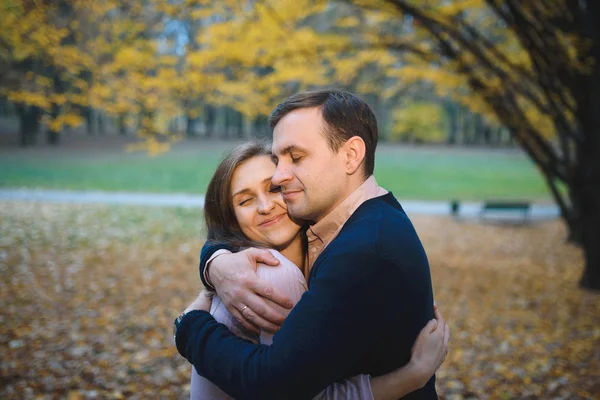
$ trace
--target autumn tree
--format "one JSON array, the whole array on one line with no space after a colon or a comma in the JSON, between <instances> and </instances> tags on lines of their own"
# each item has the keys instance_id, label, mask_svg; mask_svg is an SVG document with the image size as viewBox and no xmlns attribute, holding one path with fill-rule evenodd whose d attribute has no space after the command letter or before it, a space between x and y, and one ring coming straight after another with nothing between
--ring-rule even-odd
<instances>
[{"instance_id":1,"label":"autumn tree","mask_svg":"<svg viewBox=\"0 0 600 400\"><path fill-rule=\"evenodd\" d=\"M377 105L393 108L410 88L424 81L432 83L436 96L473 115L473 127L504 126L539 168L569 228L571 240L583 246L587 266L581 281L583 287L600 289L600 190L600 114L600 62L599 4L584 0L557 0L549 2L523 2L515 0L349 0L336 2L299 0L292 2L255 1L161 0L133 1L101 0L92 2L79 0L42 1L12 0L0 4L0 54L2 94L15 103L24 123L44 113L50 131L56 133L65 125L80 123L86 108L99 109L116 119L123 133L127 125L137 125L137 132L147 140L142 147L154 153L167 149L162 139L173 136L168 122L182 115L190 121L200 115L202 107L220 107L238 118L240 113L259 124L280 99L295 92L318 86L340 86L359 92ZM183 51L177 49L177 39L168 38L166 24L180 24L186 28L188 43ZM413 107L414 117L418 117L420 107Z\"/></svg>"},{"instance_id":2,"label":"autumn tree","mask_svg":"<svg viewBox=\"0 0 600 400\"><path fill-rule=\"evenodd\" d=\"M428 79L437 83L442 91L456 91L453 95L495 117L506 127L542 173L569 229L569 239L582 246L586 262L581 287L600 290L600 203L600 70L600 32L597 23L600 13L600 5L593 1L560 0L549 2L525 2L513 0L427 1L354 1L355 5L382 13L404 25L408 17L413 21L411 31L405 34L374 41L374 45L379 46L383 43L391 49L407 50L420 60L396 71L400 78ZM420 44L419 38L426 38L425 45Z\"/></svg>"}]
</instances>

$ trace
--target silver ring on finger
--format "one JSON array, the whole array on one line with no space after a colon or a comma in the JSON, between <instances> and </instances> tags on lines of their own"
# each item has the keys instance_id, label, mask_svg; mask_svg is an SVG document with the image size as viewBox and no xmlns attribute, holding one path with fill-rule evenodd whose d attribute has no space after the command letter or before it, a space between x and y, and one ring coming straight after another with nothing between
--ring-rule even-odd
<instances>
[{"instance_id":1,"label":"silver ring on finger","mask_svg":"<svg viewBox=\"0 0 600 400\"><path fill-rule=\"evenodd\" d=\"M240 314L243 315L243 312L248 308L250 307L246 305L244 305L244 307L240 310Z\"/></svg>"}]
</instances>

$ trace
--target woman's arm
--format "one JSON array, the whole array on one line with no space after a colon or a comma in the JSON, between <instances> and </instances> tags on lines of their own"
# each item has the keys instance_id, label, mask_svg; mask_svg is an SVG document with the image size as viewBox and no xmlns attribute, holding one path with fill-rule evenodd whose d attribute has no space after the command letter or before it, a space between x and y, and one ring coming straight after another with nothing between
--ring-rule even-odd
<instances>
[{"instance_id":1,"label":"woman's arm","mask_svg":"<svg viewBox=\"0 0 600 400\"><path fill-rule=\"evenodd\" d=\"M410 363L396 370L382 376L371 378L367 375L359 375L330 385L314 398L320 400L342 400L347 398L366 400L394 400L405 396L414 391L421 389L435 373L443 362L447 353L450 334L449 327L435 306L435 320L431 320L421 331L414 344Z\"/></svg>"},{"instance_id":2,"label":"woman's arm","mask_svg":"<svg viewBox=\"0 0 600 400\"><path fill-rule=\"evenodd\" d=\"M422 329L413 346L411 359L408 364L387 374L371 379L371 386L374 400L394 400L405 396L414 391L422 388L436 372L443 362L447 354L450 335L449 327L435 305L435 319L432 320Z\"/></svg>"}]
</instances>

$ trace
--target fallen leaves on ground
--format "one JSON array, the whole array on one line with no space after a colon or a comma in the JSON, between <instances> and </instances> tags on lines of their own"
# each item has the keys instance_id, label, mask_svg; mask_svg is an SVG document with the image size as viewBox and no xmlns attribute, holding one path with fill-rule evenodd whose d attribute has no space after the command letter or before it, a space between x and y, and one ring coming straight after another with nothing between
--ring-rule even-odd
<instances>
[{"instance_id":1,"label":"fallen leaves on ground","mask_svg":"<svg viewBox=\"0 0 600 400\"><path fill-rule=\"evenodd\" d=\"M3 201L0 205L0 397L4 399L51 398L188 398L190 367L173 346L172 321L196 295L200 288L197 266L199 249L202 243L201 212L187 209L88 205L62 205ZM458 222L449 218L420 216L412 218L430 257L436 299L452 328L451 352L438 374L438 391L447 399L478 398L537 398L588 399L600 397L600 296L576 288L583 264L580 250L564 242L566 231L559 221L513 226Z\"/></svg>"}]
</instances>

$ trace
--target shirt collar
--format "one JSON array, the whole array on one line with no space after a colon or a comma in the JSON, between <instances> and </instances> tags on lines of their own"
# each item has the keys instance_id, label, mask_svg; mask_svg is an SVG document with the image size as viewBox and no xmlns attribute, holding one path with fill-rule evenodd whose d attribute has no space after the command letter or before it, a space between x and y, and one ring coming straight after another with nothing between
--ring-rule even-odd
<instances>
[{"instance_id":1,"label":"shirt collar","mask_svg":"<svg viewBox=\"0 0 600 400\"><path fill-rule=\"evenodd\" d=\"M361 204L370 199L387 194L387 191L379 186L376 181L375 177L372 175L333 210L318 222L310 227L307 232L308 241L311 242L318 239L326 246L329 242L335 238L345 223Z\"/></svg>"}]
</instances>

